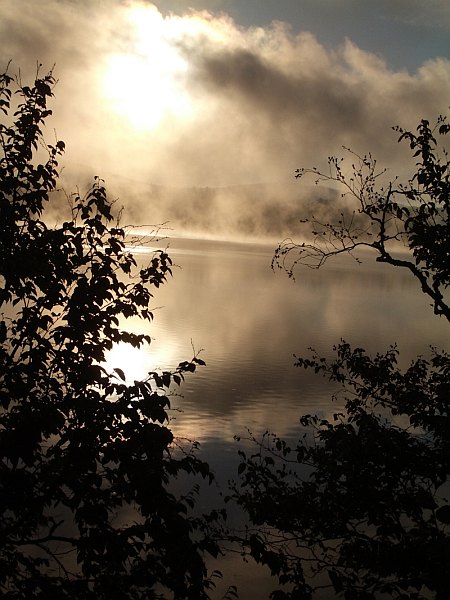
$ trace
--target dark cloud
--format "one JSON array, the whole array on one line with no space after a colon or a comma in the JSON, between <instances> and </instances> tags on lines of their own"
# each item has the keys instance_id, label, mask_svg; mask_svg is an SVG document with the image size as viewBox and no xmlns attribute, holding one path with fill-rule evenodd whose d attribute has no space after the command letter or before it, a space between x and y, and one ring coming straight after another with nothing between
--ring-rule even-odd
<instances>
[{"instance_id":1,"label":"dark cloud","mask_svg":"<svg viewBox=\"0 0 450 600\"><path fill-rule=\"evenodd\" d=\"M273 165L279 158L289 163L289 158L296 155L298 161L306 161L308 165L320 154L324 157L339 151L342 145L349 146L362 153L369 150L388 162L394 161L397 154L396 139L390 127L396 124L414 128L421 116L438 114L446 109L444 89L450 92L449 65L448 61L435 61L423 66L417 76L390 71L380 59L359 49L350 42L333 52L326 52L310 34L292 37L284 30L278 29L267 35L267 46L261 45L261 37L253 50L248 47L215 47L207 43L189 51L190 60L194 67L194 78L196 89L206 90L215 101L219 100L227 118L227 130L231 131L235 122L243 140L253 135L255 153L266 154L264 165ZM273 40L278 40L279 54Z\"/></svg>"},{"instance_id":2,"label":"dark cloud","mask_svg":"<svg viewBox=\"0 0 450 600\"><path fill-rule=\"evenodd\" d=\"M345 85L339 77L330 72L322 72L301 74L284 72L274 64L267 63L258 55L245 49L238 49L200 56L198 67L201 83L210 89L211 94L231 95L232 101L247 103L251 109L255 108L278 120L295 120L304 116L313 117L319 114L326 115L328 120L339 120L342 126L347 128L366 115L364 110L365 100L361 87Z\"/></svg>"}]
</instances>

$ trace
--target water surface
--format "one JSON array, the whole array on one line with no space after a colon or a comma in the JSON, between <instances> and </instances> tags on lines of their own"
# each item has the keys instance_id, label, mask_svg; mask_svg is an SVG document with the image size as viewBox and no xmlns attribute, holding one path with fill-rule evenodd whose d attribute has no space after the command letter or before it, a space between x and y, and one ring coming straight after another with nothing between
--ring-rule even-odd
<instances>
[{"instance_id":1,"label":"water surface","mask_svg":"<svg viewBox=\"0 0 450 600\"><path fill-rule=\"evenodd\" d=\"M148 354L142 355L136 366L145 370L148 364L169 368L199 352L208 365L187 378L180 390L184 397L173 403L184 411L172 425L204 443L215 441L231 443L233 436L249 428L262 430L270 428L285 436L296 431L298 419L294 416L311 410L330 414L330 390L324 381L312 373L294 367L294 355L306 356L311 345L325 356L331 356L333 346L342 338L371 352L382 352L396 342L400 351L400 363L405 367L417 355L427 353L430 343L444 348L448 342L447 329L439 318L434 316L427 300L410 274L399 269L377 263L369 256L362 266L345 257L329 263L321 271L299 268L295 283L282 273L271 269L272 246L191 240L170 240L169 253L175 264L172 277L155 295L155 318L148 331L154 340Z\"/></svg>"},{"instance_id":2,"label":"water surface","mask_svg":"<svg viewBox=\"0 0 450 600\"><path fill-rule=\"evenodd\" d=\"M222 484L236 476L238 443L234 439L234 435L245 435L248 427L258 437L267 429L294 440L299 430L299 415L313 412L329 417L339 408L331 402L332 387L325 381L311 372L294 367L294 354L306 356L311 345L324 356L333 356L333 346L342 338L373 353L386 351L390 344L397 343L400 353L400 365L405 366L419 354L427 354L430 343L442 349L448 346L448 326L433 314L428 301L408 272L375 262L369 255L362 266L345 257L328 264L320 271L300 268L295 283L280 271L272 272L270 265L274 248L270 246L193 240L171 240L168 251L174 262L173 277L154 296L154 321L148 329L153 341L148 352L134 356L131 365L122 357L134 377L144 376L146 370L157 366L163 369L172 368L198 351L207 364L188 376L180 389L182 396L173 398L171 413L171 428L178 435L201 441L200 452L211 464ZM266 571L243 564L239 556L230 556L212 567L225 570L227 582L240 584L240 596L243 600L264 599L272 588ZM217 491L204 489L200 501L201 508L208 508L218 500Z\"/></svg>"}]
</instances>

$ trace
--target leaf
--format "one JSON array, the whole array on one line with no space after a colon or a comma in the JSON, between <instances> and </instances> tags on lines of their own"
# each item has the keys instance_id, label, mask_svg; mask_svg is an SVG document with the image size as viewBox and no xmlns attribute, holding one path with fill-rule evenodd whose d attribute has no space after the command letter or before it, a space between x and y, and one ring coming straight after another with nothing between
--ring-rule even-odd
<instances>
[{"instance_id":1,"label":"leaf","mask_svg":"<svg viewBox=\"0 0 450 600\"><path fill-rule=\"evenodd\" d=\"M118 375L121 380L125 382L126 380L126 378L123 370L119 368L114 368L114 370Z\"/></svg>"},{"instance_id":2,"label":"leaf","mask_svg":"<svg viewBox=\"0 0 450 600\"><path fill-rule=\"evenodd\" d=\"M450 506L448 505L444 505L437 509L435 515L438 520L443 523L447 525L450 524Z\"/></svg>"},{"instance_id":3,"label":"leaf","mask_svg":"<svg viewBox=\"0 0 450 600\"><path fill-rule=\"evenodd\" d=\"M240 475L245 471L247 467L246 463L242 462L241 462L238 467L238 474Z\"/></svg>"},{"instance_id":4,"label":"leaf","mask_svg":"<svg viewBox=\"0 0 450 600\"><path fill-rule=\"evenodd\" d=\"M328 575L336 593L340 593L343 589L343 586L341 580L339 576L334 570L330 569L328 571Z\"/></svg>"}]
</instances>

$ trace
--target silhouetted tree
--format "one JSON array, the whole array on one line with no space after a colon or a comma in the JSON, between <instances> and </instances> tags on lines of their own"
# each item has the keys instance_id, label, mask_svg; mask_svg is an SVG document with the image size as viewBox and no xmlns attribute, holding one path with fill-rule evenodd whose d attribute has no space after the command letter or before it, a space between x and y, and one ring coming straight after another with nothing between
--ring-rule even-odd
<instances>
[{"instance_id":1,"label":"silhouetted tree","mask_svg":"<svg viewBox=\"0 0 450 600\"><path fill-rule=\"evenodd\" d=\"M149 335L129 333L123 320L133 316L150 322L152 290L163 284L171 270L170 257L163 251L155 251L147 267L139 267L127 246L127 232L116 223L101 179L96 178L86 195L71 196L71 217L58 226L50 226L45 217L57 194L58 164L65 143L45 144L41 129L51 112L47 106L55 81L51 73L37 78L32 87L24 86L6 73L0 76L0 105L5 121L0 126L0 314L0 593L5 599L79 599L205 598L212 583L205 568L204 553L217 554L218 549L208 532L208 519L193 515L195 486L183 495L172 484L179 474L193 474L212 480L208 465L198 459L192 449L179 447L168 426L169 385L178 383L202 361L197 357L179 364L174 371L150 372L145 380L128 383L120 366L107 370L104 353L120 342L139 348L150 343Z\"/></svg>"},{"instance_id":2,"label":"silhouetted tree","mask_svg":"<svg viewBox=\"0 0 450 600\"><path fill-rule=\"evenodd\" d=\"M348 599L383 598L450 598L450 506L447 499L450 470L450 355L433 348L430 358L418 357L406 371L398 369L396 347L374 357L342 340L336 347L335 359L324 359L313 350L310 358L298 358L296 366L311 369L338 385L339 403L345 407L331 421L312 415L301 416L302 436L294 446L268 432L260 440L249 434L256 450L250 455L241 451L240 480L232 486L232 496L247 512L253 523L242 543L243 551L272 570L290 591L276 590L271 598L310 598L319 592ZM434 129L423 119L416 134L398 128L401 140L407 140L418 161L409 182L402 184L395 180L379 188L381 177L371 156L358 158L348 179L339 160L331 157L329 174L307 169L321 181L340 183L357 203L357 210L335 223L322 223L313 218L305 222L313 225L313 241L301 243L285 240L276 251L273 262L293 276L298 264L318 268L335 255L355 252L361 246L375 250L379 261L411 271L446 327L450 317L447 289L450 281L450 163L435 138L449 134L450 126L442 116Z\"/></svg>"},{"instance_id":3,"label":"silhouetted tree","mask_svg":"<svg viewBox=\"0 0 450 600\"><path fill-rule=\"evenodd\" d=\"M298 264L320 269L329 258L345 253L354 256L354 252L363 247L373 250L377 253L377 261L409 270L421 285L422 290L433 302L434 312L450 321L450 309L444 293L450 282L450 250L449 161L445 149L437 144L436 135L443 137L449 133L450 126L442 115L432 129L428 120L422 120L417 129L417 134L395 127L400 134L399 141L407 140L416 157L420 158L410 180L403 184L396 179L377 188L378 181L385 178L386 170L377 170L376 160L370 155L361 157L349 151L353 159L352 176L346 176L342 168L343 159L332 157L328 160L329 172L324 173L315 168L297 170L296 178L313 173L317 182L336 183L344 189L342 197L349 197L358 207L348 214L342 213L339 221L330 223L318 221L313 216L302 221L311 227L309 232L314 241L297 243L288 238L278 246L272 264L284 269L291 278Z\"/></svg>"}]
</instances>

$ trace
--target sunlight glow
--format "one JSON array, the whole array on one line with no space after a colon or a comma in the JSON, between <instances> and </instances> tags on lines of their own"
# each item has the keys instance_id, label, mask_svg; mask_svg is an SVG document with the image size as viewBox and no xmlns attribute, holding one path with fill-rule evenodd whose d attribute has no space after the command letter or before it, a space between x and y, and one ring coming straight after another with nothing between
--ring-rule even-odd
<instances>
[{"instance_id":1,"label":"sunlight glow","mask_svg":"<svg viewBox=\"0 0 450 600\"><path fill-rule=\"evenodd\" d=\"M160 343L156 340L152 340L150 345L144 344L140 348L136 348L127 343L121 342L114 344L113 348L106 353L105 360L102 365L108 372L113 373L113 369L120 369L124 372L127 384L146 379L149 372L154 371L171 370L179 361L176 360L177 349L173 341L166 339ZM132 328L137 334L143 326L139 320L139 327Z\"/></svg>"},{"instance_id":2,"label":"sunlight glow","mask_svg":"<svg viewBox=\"0 0 450 600\"><path fill-rule=\"evenodd\" d=\"M192 101L183 85L187 66L176 45L177 39L188 26L189 20L175 20L165 19L153 5L135 5L129 6L128 15L129 30L121 51L109 55L105 66L102 85L103 93L110 109L118 115L127 118L136 129L145 130L156 130L173 117L187 119L192 115L194 109Z\"/></svg>"},{"instance_id":3,"label":"sunlight glow","mask_svg":"<svg viewBox=\"0 0 450 600\"><path fill-rule=\"evenodd\" d=\"M149 347L135 348L129 344L121 342L114 345L112 349L107 353L105 362L103 366L110 372L117 368L122 370L125 375L127 383L131 383L136 380L139 381L145 379L152 368L152 358L149 351Z\"/></svg>"}]
</instances>

